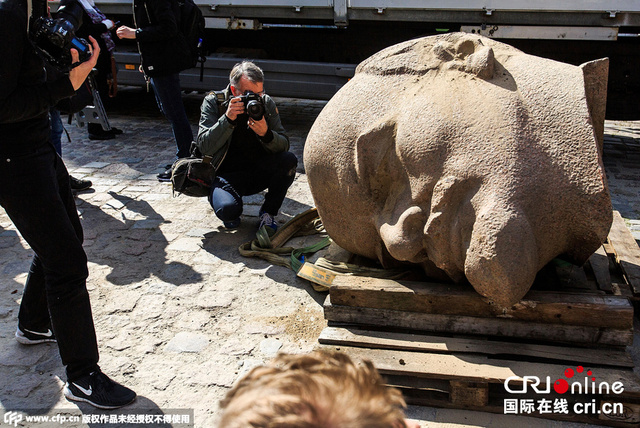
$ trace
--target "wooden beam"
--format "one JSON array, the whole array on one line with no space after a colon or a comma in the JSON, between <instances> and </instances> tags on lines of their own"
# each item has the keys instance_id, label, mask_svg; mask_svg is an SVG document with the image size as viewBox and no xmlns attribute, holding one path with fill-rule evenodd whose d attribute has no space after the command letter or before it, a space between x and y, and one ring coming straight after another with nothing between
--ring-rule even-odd
<instances>
[{"instance_id":1,"label":"wooden beam","mask_svg":"<svg viewBox=\"0 0 640 428\"><path fill-rule=\"evenodd\" d=\"M592 254L588 261L591 267L597 282L600 289L608 293L613 293L611 277L609 269L609 259L605 250L601 245L596 252Z\"/></svg>"},{"instance_id":2,"label":"wooden beam","mask_svg":"<svg viewBox=\"0 0 640 428\"><path fill-rule=\"evenodd\" d=\"M612 366L634 368L634 363L628 353L624 350L600 348L582 348L562 346L542 345L533 343L509 342L481 339L441 336L360 329L355 327L347 328L325 327L318 338L319 344L340 345L411 351L442 353L478 353L488 355L499 355L504 359L521 359L532 358L554 361L565 361L572 364L599 366Z\"/></svg>"},{"instance_id":3,"label":"wooden beam","mask_svg":"<svg viewBox=\"0 0 640 428\"><path fill-rule=\"evenodd\" d=\"M331 302L335 305L382 309L432 314L525 321L543 324L586 326L621 329L633 328L633 306L625 297L582 293L567 293L540 291L531 291L518 303L509 308L500 308L490 304L469 286L424 282L398 281L366 277L346 276L339 276L334 279L330 290Z\"/></svg>"},{"instance_id":4,"label":"wooden beam","mask_svg":"<svg viewBox=\"0 0 640 428\"><path fill-rule=\"evenodd\" d=\"M496 359L478 355L439 354L353 347L320 345L320 349L344 352L355 359L371 361L382 374L413 376L429 378L453 380L461 382L494 383L503 384L507 378L515 376L512 382L522 384L524 376L537 376L541 382L541 388L547 385L547 378L552 385L557 379L565 379L566 365ZM640 378L631 370L604 368L592 368L593 374L597 380L596 386L605 381L609 386L616 382L622 382L624 389L623 394L625 398L640 399Z\"/></svg>"},{"instance_id":5,"label":"wooden beam","mask_svg":"<svg viewBox=\"0 0 640 428\"><path fill-rule=\"evenodd\" d=\"M484 382L469 382L452 380L450 383L451 387L450 396L451 403L457 406L464 407L479 406L481 407L487 405L489 401L489 396L488 383Z\"/></svg>"},{"instance_id":6,"label":"wooden beam","mask_svg":"<svg viewBox=\"0 0 640 428\"><path fill-rule=\"evenodd\" d=\"M609 242L615 255L617 261L621 268L630 287L635 295L640 295L640 250L633 236L618 211L613 211L613 222L608 237Z\"/></svg>"},{"instance_id":7,"label":"wooden beam","mask_svg":"<svg viewBox=\"0 0 640 428\"><path fill-rule=\"evenodd\" d=\"M579 326L558 324L551 326L547 324L500 318L483 318L467 316L435 314L349 306L333 305L328 298L324 308L325 318L330 321L353 324L363 326L382 326L451 334L462 334L522 338L551 341L558 343L578 343L586 345L598 345L627 346L633 343L633 328L619 329L585 326Z\"/></svg>"}]
</instances>

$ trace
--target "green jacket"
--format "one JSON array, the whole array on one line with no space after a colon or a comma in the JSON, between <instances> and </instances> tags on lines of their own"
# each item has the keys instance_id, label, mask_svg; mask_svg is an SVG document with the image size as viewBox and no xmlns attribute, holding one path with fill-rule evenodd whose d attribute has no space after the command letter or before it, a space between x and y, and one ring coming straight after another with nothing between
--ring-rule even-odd
<instances>
[{"instance_id":1,"label":"green jacket","mask_svg":"<svg viewBox=\"0 0 640 428\"><path fill-rule=\"evenodd\" d=\"M206 95L202 104L197 139L197 146L203 155L212 157L211 164L217 169L223 161L230 144L235 126L230 123L225 114L229 102L232 97L229 86L223 91L224 101L219 102L216 93L212 92ZM268 153L276 153L288 151L289 147L289 138L285 133L276 105L272 98L265 94L263 98L265 103L265 117L268 125L273 134L273 138L270 142L264 143L256 136Z\"/></svg>"}]
</instances>

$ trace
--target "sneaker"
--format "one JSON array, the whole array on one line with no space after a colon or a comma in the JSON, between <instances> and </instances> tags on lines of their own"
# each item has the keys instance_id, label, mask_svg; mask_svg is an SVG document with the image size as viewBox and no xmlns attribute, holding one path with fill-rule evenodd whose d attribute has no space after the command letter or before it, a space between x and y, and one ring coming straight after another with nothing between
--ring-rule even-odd
<instances>
[{"instance_id":1,"label":"sneaker","mask_svg":"<svg viewBox=\"0 0 640 428\"><path fill-rule=\"evenodd\" d=\"M42 343L57 342L54 334L50 328L45 332L38 332L29 330L18 325L15 335L16 340L20 343L26 345L33 345Z\"/></svg>"},{"instance_id":2,"label":"sneaker","mask_svg":"<svg viewBox=\"0 0 640 428\"><path fill-rule=\"evenodd\" d=\"M266 227L272 230L268 230L269 235L273 235L277 231L278 227L274 217L270 214L261 210L259 214L260 222L258 229L259 231L262 227Z\"/></svg>"},{"instance_id":3,"label":"sneaker","mask_svg":"<svg viewBox=\"0 0 640 428\"><path fill-rule=\"evenodd\" d=\"M108 131L115 135L119 135L123 134L124 131L121 129L115 127L111 127L111 129L112 130Z\"/></svg>"},{"instance_id":4,"label":"sneaker","mask_svg":"<svg viewBox=\"0 0 640 428\"><path fill-rule=\"evenodd\" d=\"M100 371L95 371L72 382L66 382L64 390L64 394L67 399L73 401L85 402L101 409L115 409L126 405L134 401L136 397L136 393L130 389L112 380Z\"/></svg>"},{"instance_id":5,"label":"sneaker","mask_svg":"<svg viewBox=\"0 0 640 428\"><path fill-rule=\"evenodd\" d=\"M70 185L72 190L79 191L86 190L92 187L92 182L89 180L78 179L72 176L70 176Z\"/></svg>"},{"instance_id":6,"label":"sneaker","mask_svg":"<svg viewBox=\"0 0 640 428\"><path fill-rule=\"evenodd\" d=\"M230 221L223 221L225 228L230 229L238 229L241 223L241 219L239 218L238 218Z\"/></svg>"},{"instance_id":7,"label":"sneaker","mask_svg":"<svg viewBox=\"0 0 640 428\"><path fill-rule=\"evenodd\" d=\"M157 177L158 181L163 182L167 182L171 181L172 170L173 169L169 168L164 171L164 172L157 174Z\"/></svg>"}]
</instances>

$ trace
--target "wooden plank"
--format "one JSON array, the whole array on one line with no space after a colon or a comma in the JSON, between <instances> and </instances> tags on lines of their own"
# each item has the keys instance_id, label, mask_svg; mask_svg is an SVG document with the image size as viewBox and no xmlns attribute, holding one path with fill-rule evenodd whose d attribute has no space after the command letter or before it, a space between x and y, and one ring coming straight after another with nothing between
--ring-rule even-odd
<instances>
[{"instance_id":1,"label":"wooden plank","mask_svg":"<svg viewBox=\"0 0 640 428\"><path fill-rule=\"evenodd\" d=\"M609 242L604 242L606 243L603 243L602 247L608 255L614 255L614 251L612 246L611 246Z\"/></svg>"},{"instance_id":2,"label":"wooden plank","mask_svg":"<svg viewBox=\"0 0 640 428\"><path fill-rule=\"evenodd\" d=\"M487 405L489 401L489 396L488 383L484 382L469 382L452 380L450 383L451 387L450 398L452 404L462 407L478 406L482 407Z\"/></svg>"},{"instance_id":3,"label":"wooden plank","mask_svg":"<svg viewBox=\"0 0 640 428\"><path fill-rule=\"evenodd\" d=\"M317 340L322 344L342 345L388 349L442 353L479 353L487 355L499 355L504 359L529 359L534 358L557 361L566 361L572 364L599 366L603 365L633 368L634 364L628 353L624 350L600 348L581 348L533 344L529 343L492 341L468 338L447 337L395 332L387 332L354 328L347 328L325 327Z\"/></svg>"},{"instance_id":4,"label":"wooden plank","mask_svg":"<svg viewBox=\"0 0 640 428\"><path fill-rule=\"evenodd\" d=\"M446 379L462 382L493 383L503 384L507 378L513 377L514 384L523 382L522 376L536 376L541 380L540 388L544 388L548 385L552 385L557 379L564 379L567 365L563 365L533 362L493 359L478 355L464 354L440 354L342 346L319 345L320 349L344 352L355 359L371 361L382 374L413 376L425 378ZM634 399L640 399L640 378L631 370L608 368L592 368L593 374L597 380L597 384L604 382L611 386L614 382L622 382L624 389L619 398Z\"/></svg>"},{"instance_id":5,"label":"wooden plank","mask_svg":"<svg viewBox=\"0 0 640 428\"><path fill-rule=\"evenodd\" d=\"M489 304L469 286L423 282L399 281L365 277L347 276L338 276L333 281L330 293L332 303L337 305L394 310L456 316L467 316L479 318L500 318L541 323L621 329L633 328L633 307L627 299L622 297L580 293L563 293L543 291L530 291L521 301L510 308L502 308Z\"/></svg>"},{"instance_id":6,"label":"wooden plank","mask_svg":"<svg viewBox=\"0 0 640 428\"><path fill-rule=\"evenodd\" d=\"M330 321L370 326L383 326L452 334L462 334L522 338L551 341L553 342L619 346L629 346L633 340L633 328L625 329L617 329L586 326L555 325L551 329L549 324L536 323L524 321L495 318L482 318L465 316L433 314L392 310L332 305L328 298L324 308L325 318Z\"/></svg>"},{"instance_id":7,"label":"wooden plank","mask_svg":"<svg viewBox=\"0 0 640 428\"><path fill-rule=\"evenodd\" d=\"M640 250L633 236L627 227L618 211L614 211L613 216L613 223L610 231L608 237L609 242L614 252L616 259L622 270L635 296L640 294Z\"/></svg>"},{"instance_id":8,"label":"wooden plank","mask_svg":"<svg viewBox=\"0 0 640 428\"><path fill-rule=\"evenodd\" d=\"M412 376L386 374L383 379L387 385L396 386L409 389L428 391L439 394L448 401L451 388L450 382L449 380L428 378Z\"/></svg>"},{"instance_id":9,"label":"wooden plank","mask_svg":"<svg viewBox=\"0 0 640 428\"><path fill-rule=\"evenodd\" d=\"M592 269L597 282L600 289L609 293L613 293L611 277L609 269L609 259L602 245L594 254L592 254L588 261Z\"/></svg>"},{"instance_id":10,"label":"wooden plank","mask_svg":"<svg viewBox=\"0 0 640 428\"><path fill-rule=\"evenodd\" d=\"M567 413L569 414L557 413L540 413L537 411L531 414L517 416L513 415L512 418L518 418L522 416L532 417L549 420L572 422L573 423L584 423L623 428L638 428L638 414L640 405L633 403L622 403L625 407L622 415L611 416L608 418L603 414L598 415ZM407 404L434 407L457 409L461 407L451 403L450 404L448 395L431 391L418 390L406 388L401 385L396 385L390 382L390 385L396 387L402 392ZM470 406L464 408L469 410L493 413L504 415L504 402L491 397L488 405L480 407ZM511 419L511 425L507 421L507 426L516 425L523 425L517 423L518 419ZM618 403L621 401L613 401Z\"/></svg>"},{"instance_id":11,"label":"wooden plank","mask_svg":"<svg viewBox=\"0 0 640 428\"><path fill-rule=\"evenodd\" d=\"M624 406L623 414L610 416L603 412L598 415L598 418L605 423L609 421L619 422L621 421L630 424L632 424L637 427L640 422L640 404L636 403L622 403ZM603 400L602 404L607 403L611 406L615 405L621 402L614 399L610 400Z\"/></svg>"}]
</instances>

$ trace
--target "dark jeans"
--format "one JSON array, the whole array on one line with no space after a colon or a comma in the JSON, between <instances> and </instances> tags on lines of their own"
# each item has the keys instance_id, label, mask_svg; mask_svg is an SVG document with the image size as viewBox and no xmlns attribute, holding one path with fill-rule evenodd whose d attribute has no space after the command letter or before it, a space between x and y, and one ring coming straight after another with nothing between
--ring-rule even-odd
<instances>
[{"instance_id":1,"label":"dark jeans","mask_svg":"<svg viewBox=\"0 0 640 428\"><path fill-rule=\"evenodd\" d=\"M152 77L150 81L155 93L157 103L161 111L170 122L175 140L177 145L177 151L176 156L179 158L188 157L191 144L193 140L193 133L187 117L182 98L180 85L179 74L178 73L166 76Z\"/></svg>"},{"instance_id":2,"label":"dark jeans","mask_svg":"<svg viewBox=\"0 0 640 428\"><path fill-rule=\"evenodd\" d=\"M231 221L239 218L242 213L243 207L242 197L258 193L268 188L262 210L273 216L277 215L286 195L288 189L294 181L297 162L296 156L290 152L284 152L271 155L254 164L248 164L244 167L235 171L221 172L214 181L209 201L218 217L223 221Z\"/></svg>"},{"instance_id":3,"label":"dark jeans","mask_svg":"<svg viewBox=\"0 0 640 428\"><path fill-rule=\"evenodd\" d=\"M88 274L86 255L82 247L83 232L69 184L69 176L62 160L55 152L53 146L47 143L28 153L16 156L0 156L0 203L35 254L25 286L18 316L20 325L29 330L46 332L50 327L55 334L63 364L67 366L67 376L70 381L97 369L98 350L86 281Z\"/></svg>"}]
</instances>

